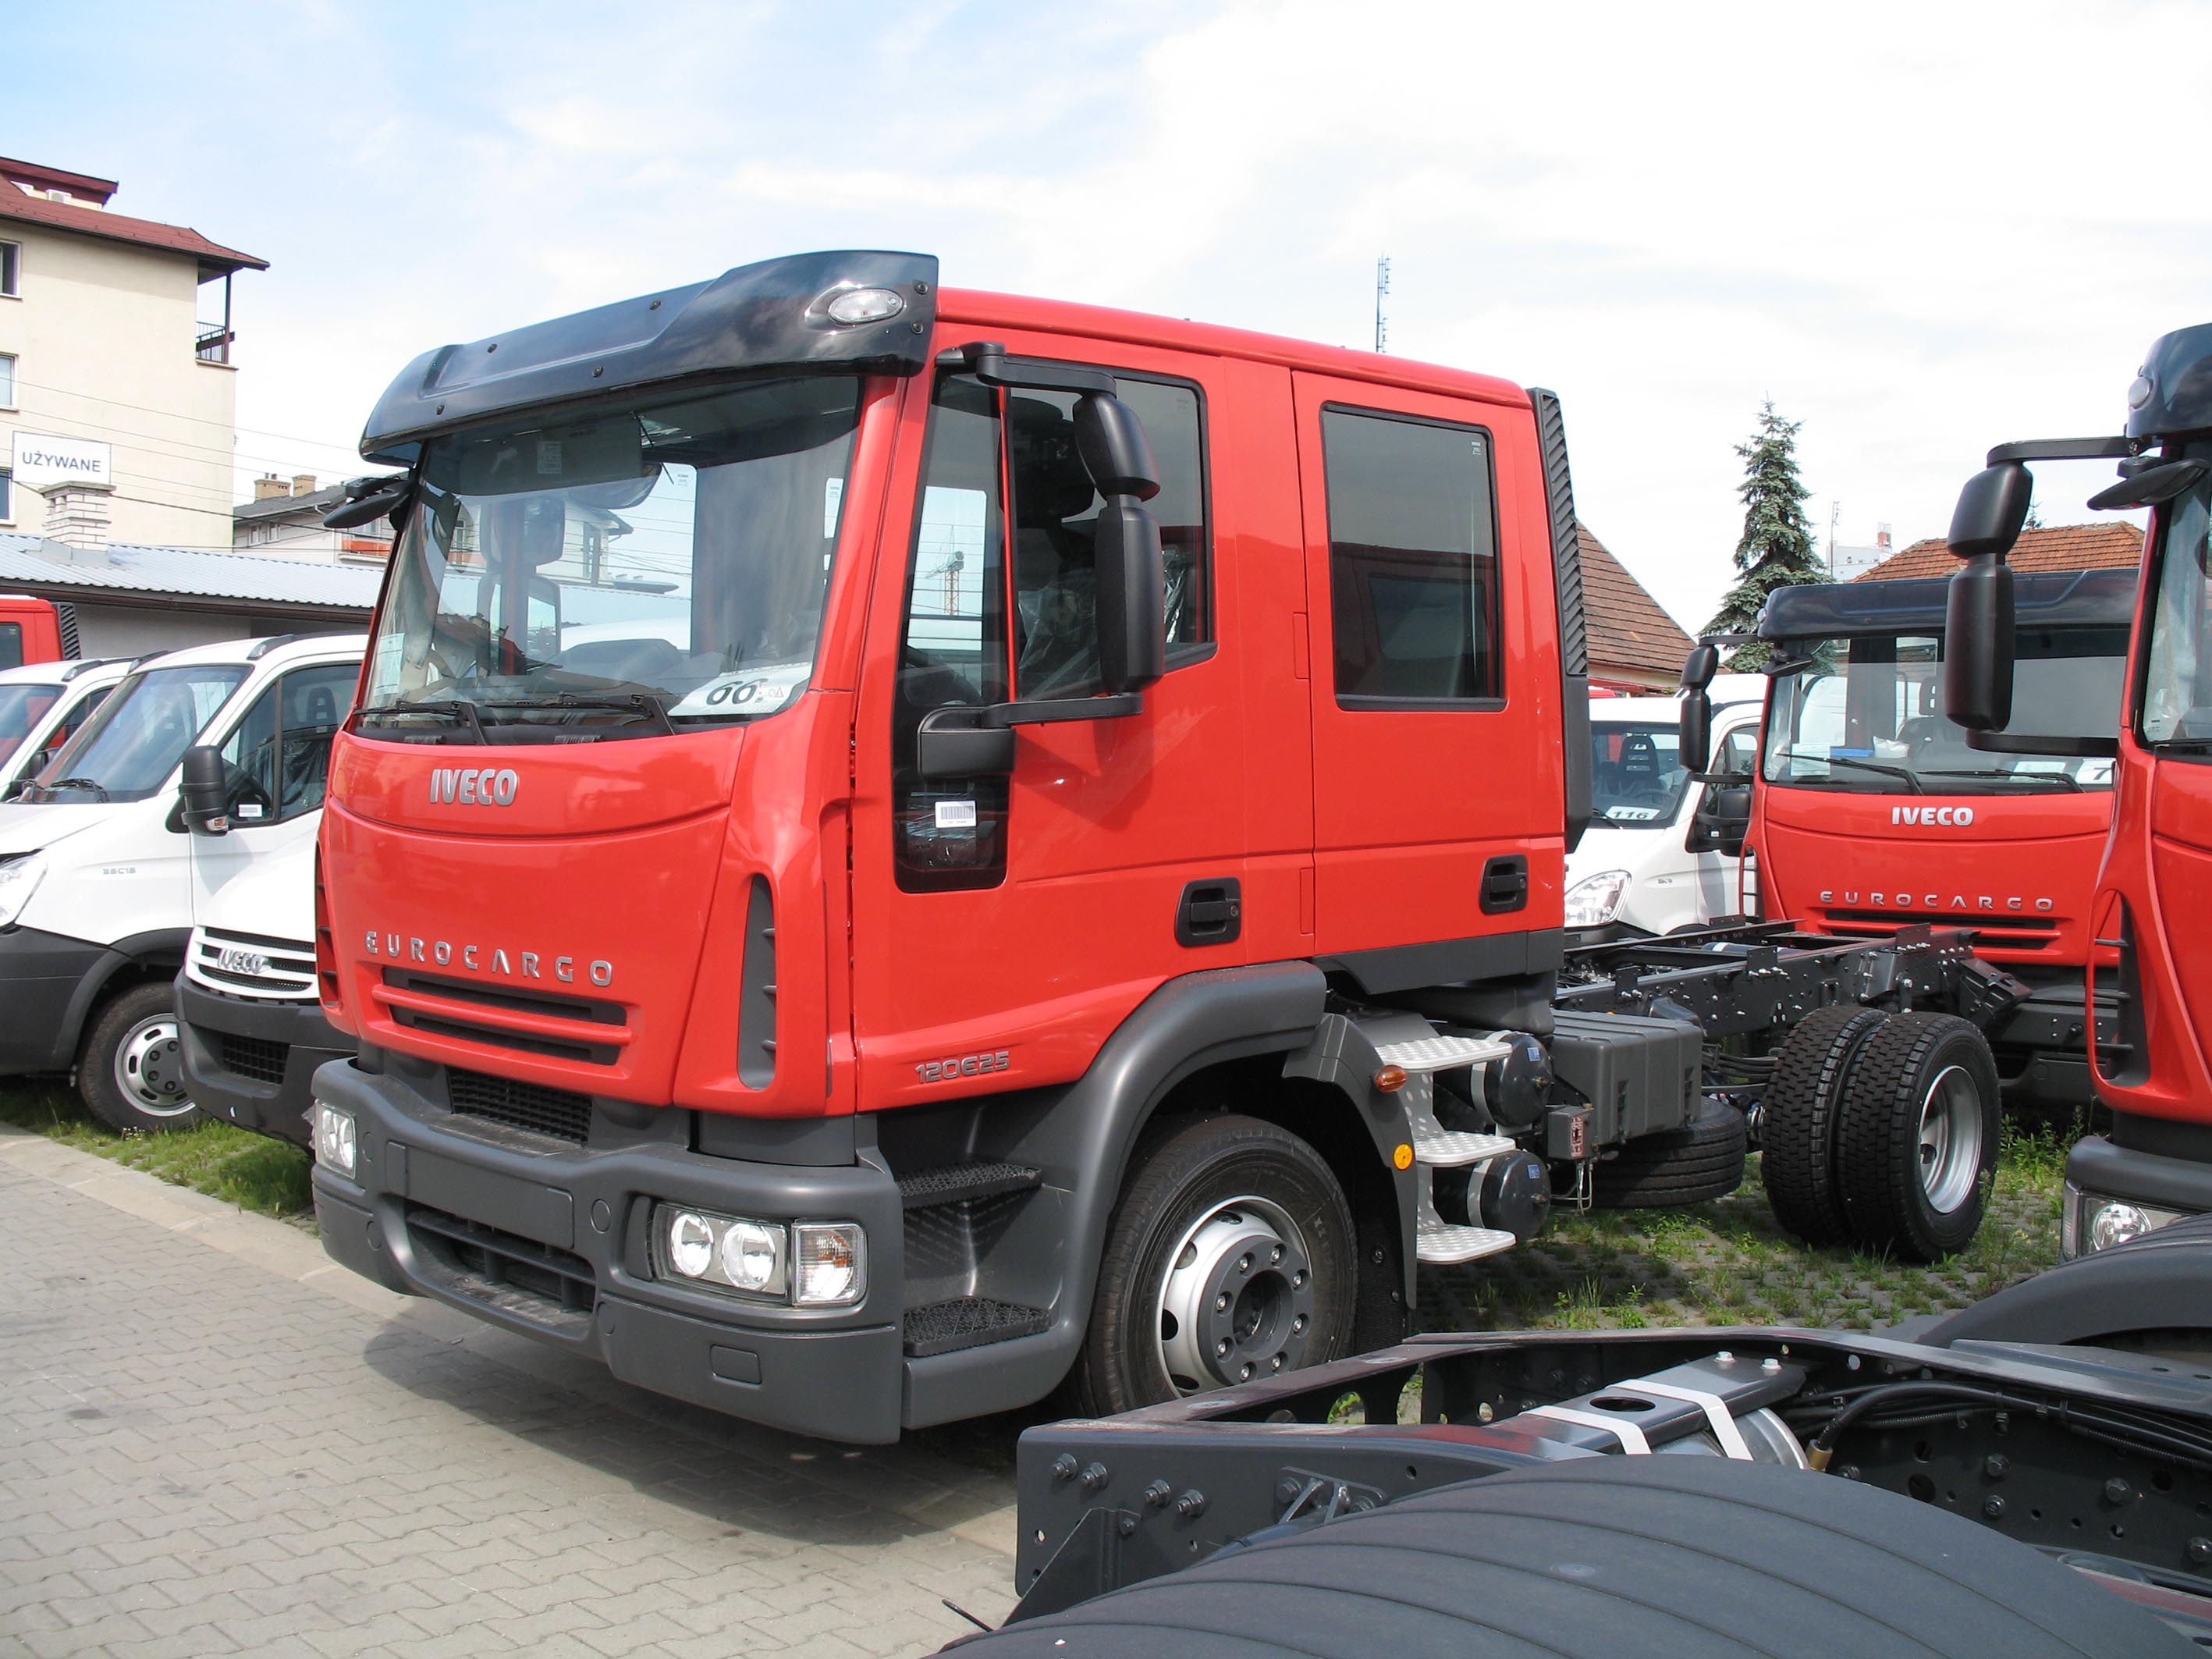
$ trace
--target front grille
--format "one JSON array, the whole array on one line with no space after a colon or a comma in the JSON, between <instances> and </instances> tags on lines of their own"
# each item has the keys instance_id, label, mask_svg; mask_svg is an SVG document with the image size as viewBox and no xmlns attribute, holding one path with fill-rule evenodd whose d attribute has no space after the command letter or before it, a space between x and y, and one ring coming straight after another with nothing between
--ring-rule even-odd
<instances>
[{"instance_id":1,"label":"front grille","mask_svg":"<svg viewBox=\"0 0 2212 1659\"><path fill-rule=\"evenodd\" d=\"M1941 927L1971 928L1980 933L1984 945L2013 950L2041 950L2056 942L2062 922L2055 916L1987 914L1838 909L1825 913L1825 923L1832 932L1856 936L1883 936L1915 923Z\"/></svg>"},{"instance_id":2,"label":"front grille","mask_svg":"<svg viewBox=\"0 0 2212 1659\"><path fill-rule=\"evenodd\" d=\"M470 1018L471 1008L481 1007L567 1020L586 1025L623 1026L625 1017L621 1004L548 992L527 992L387 968L383 975L386 986L420 996L435 996L447 1006L439 1012L390 1004L391 1017L399 1026L437 1036L580 1063L612 1066L620 1055L618 1045L591 1042L586 1036L568 1037L519 1032Z\"/></svg>"},{"instance_id":3,"label":"front grille","mask_svg":"<svg viewBox=\"0 0 2212 1659\"><path fill-rule=\"evenodd\" d=\"M596 1279L591 1265L579 1255L425 1206L409 1205L406 1222L411 1243L445 1273L452 1289L463 1295L559 1328L575 1329L587 1327L596 1298Z\"/></svg>"},{"instance_id":4,"label":"front grille","mask_svg":"<svg viewBox=\"0 0 2212 1659\"><path fill-rule=\"evenodd\" d=\"M313 946L308 943L236 932L204 928L195 930L186 955L187 976L203 987L230 996L297 1001L313 1000L318 994Z\"/></svg>"},{"instance_id":5,"label":"front grille","mask_svg":"<svg viewBox=\"0 0 2212 1659\"><path fill-rule=\"evenodd\" d=\"M255 1081L275 1085L284 1082L290 1045L283 1042L222 1033L220 1039L221 1062L225 1070Z\"/></svg>"},{"instance_id":6,"label":"front grille","mask_svg":"<svg viewBox=\"0 0 2212 1659\"><path fill-rule=\"evenodd\" d=\"M452 1112L580 1145L588 1141L592 1103L589 1096L456 1067L447 1070L447 1101Z\"/></svg>"}]
</instances>

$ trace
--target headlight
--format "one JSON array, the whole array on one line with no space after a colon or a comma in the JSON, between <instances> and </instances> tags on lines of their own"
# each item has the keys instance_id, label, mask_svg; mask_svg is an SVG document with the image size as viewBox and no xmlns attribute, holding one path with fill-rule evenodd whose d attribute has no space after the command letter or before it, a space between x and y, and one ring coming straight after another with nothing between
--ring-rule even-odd
<instances>
[{"instance_id":1,"label":"headlight","mask_svg":"<svg viewBox=\"0 0 2212 1659\"><path fill-rule=\"evenodd\" d=\"M1620 869L1599 872L1573 884L1565 895L1565 926L1572 929L1606 926L1613 920L1633 878L1630 872Z\"/></svg>"},{"instance_id":2,"label":"headlight","mask_svg":"<svg viewBox=\"0 0 2212 1659\"><path fill-rule=\"evenodd\" d=\"M656 1253L662 1275L760 1296L782 1297L787 1285L788 1231L781 1224L663 1204L656 1206L654 1223Z\"/></svg>"},{"instance_id":3,"label":"headlight","mask_svg":"<svg viewBox=\"0 0 2212 1659\"><path fill-rule=\"evenodd\" d=\"M313 1103L313 1143L315 1163L349 1179L355 1177L357 1163L357 1143L356 1122L351 1114L330 1106L318 1098Z\"/></svg>"},{"instance_id":4,"label":"headlight","mask_svg":"<svg viewBox=\"0 0 2212 1659\"><path fill-rule=\"evenodd\" d=\"M804 1223L795 1226L797 1268L795 1302L803 1305L848 1305L862 1300L866 1290L866 1245L863 1228L853 1223Z\"/></svg>"},{"instance_id":5,"label":"headlight","mask_svg":"<svg viewBox=\"0 0 2212 1659\"><path fill-rule=\"evenodd\" d=\"M33 853L0 863L0 928L13 926L36 889L46 869L42 855Z\"/></svg>"},{"instance_id":6,"label":"headlight","mask_svg":"<svg viewBox=\"0 0 2212 1659\"><path fill-rule=\"evenodd\" d=\"M2192 1212L2112 1196L2077 1188L2069 1182L2066 1187L2062 1226L2062 1259L2106 1250L2182 1218Z\"/></svg>"}]
</instances>

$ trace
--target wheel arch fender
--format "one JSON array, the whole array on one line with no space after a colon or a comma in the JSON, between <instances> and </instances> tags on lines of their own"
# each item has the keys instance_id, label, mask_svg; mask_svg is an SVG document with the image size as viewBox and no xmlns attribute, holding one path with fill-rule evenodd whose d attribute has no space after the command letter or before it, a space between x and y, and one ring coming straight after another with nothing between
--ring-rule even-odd
<instances>
[{"instance_id":1,"label":"wheel arch fender","mask_svg":"<svg viewBox=\"0 0 2212 1659\"><path fill-rule=\"evenodd\" d=\"M54 1042L56 1052L75 1060L94 1011L121 985L154 979L172 980L183 969L190 939L189 929L160 929L133 935L114 942L83 976L71 995Z\"/></svg>"}]
</instances>

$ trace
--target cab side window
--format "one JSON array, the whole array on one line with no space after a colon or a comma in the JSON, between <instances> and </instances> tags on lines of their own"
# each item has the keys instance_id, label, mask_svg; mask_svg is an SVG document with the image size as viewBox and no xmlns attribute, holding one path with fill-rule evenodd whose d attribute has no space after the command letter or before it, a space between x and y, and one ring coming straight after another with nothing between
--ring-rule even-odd
<instances>
[{"instance_id":1,"label":"cab side window","mask_svg":"<svg viewBox=\"0 0 2212 1659\"><path fill-rule=\"evenodd\" d=\"M1074 431L1076 395L1020 389L1007 392L1006 413L1012 505L1017 695L1026 700L1079 697L1101 692L1096 603L1095 526L1103 505L1077 452ZM1212 639L1210 568L1202 413L1198 391L1188 384L1116 376L1116 395L1140 419L1161 473L1162 489L1146 507L1160 527L1166 582L1166 634L1170 667Z\"/></svg>"},{"instance_id":2,"label":"cab side window","mask_svg":"<svg viewBox=\"0 0 2212 1659\"><path fill-rule=\"evenodd\" d=\"M1719 775L1749 778L1753 774L1756 750L1756 728L1741 726L1727 734L1718 745L1710 769Z\"/></svg>"},{"instance_id":3,"label":"cab side window","mask_svg":"<svg viewBox=\"0 0 2212 1659\"><path fill-rule=\"evenodd\" d=\"M263 693L222 747L233 790L234 814L241 825L282 821L320 808L325 798L330 745L350 699L358 669L354 665L336 663L294 670Z\"/></svg>"},{"instance_id":4,"label":"cab side window","mask_svg":"<svg viewBox=\"0 0 2212 1659\"><path fill-rule=\"evenodd\" d=\"M1480 428L1331 405L1322 415L1328 526L1336 698L1346 708L1491 703L1502 696L1499 630L1500 592L1490 434Z\"/></svg>"}]
</instances>

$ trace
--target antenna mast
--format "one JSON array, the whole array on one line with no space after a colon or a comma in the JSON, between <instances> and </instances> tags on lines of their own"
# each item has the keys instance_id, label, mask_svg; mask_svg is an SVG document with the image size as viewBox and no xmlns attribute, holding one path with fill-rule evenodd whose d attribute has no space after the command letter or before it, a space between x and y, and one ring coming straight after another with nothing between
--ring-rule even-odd
<instances>
[{"instance_id":1,"label":"antenna mast","mask_svg":"<svg viewBox=\"0 0 2212 1659\"><path fill-rule=\"evenodd\" d=\"M1375 312L1375 335L1374 349L1378 354L1387 351L1387 323L1383 306L1383 297L1390 293L1391 259L1387 256L1378 258L1376 267Z\"/></svg>"}]
</instances>

